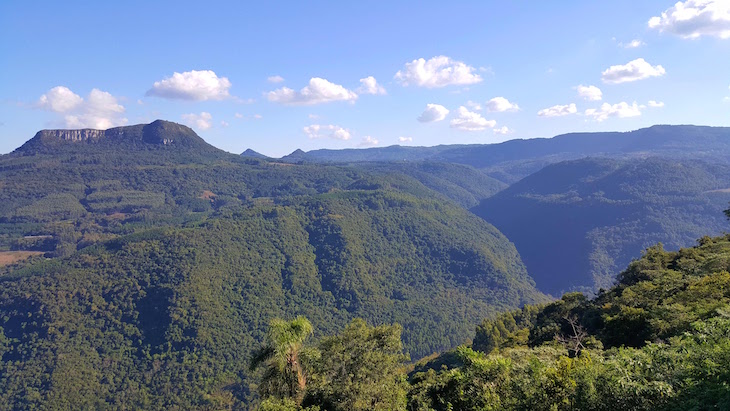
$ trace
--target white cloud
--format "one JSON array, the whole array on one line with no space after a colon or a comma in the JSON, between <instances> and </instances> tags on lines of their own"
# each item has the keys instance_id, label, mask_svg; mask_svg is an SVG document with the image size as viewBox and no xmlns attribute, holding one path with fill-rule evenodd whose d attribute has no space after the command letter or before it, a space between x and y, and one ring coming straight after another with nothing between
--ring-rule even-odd
<instances>
[{"instance_id":1,"label":"white cloud","mask_svg":"<svg viewBox=\"0 0 730 411\"><path fill-rule=\"evenodd\" d=\"M704 35L726 39L730 38L730 2L726 0L688 0L684 2L679 1L672 7L662 12L660 16L651 17L647 25L653 29L657 29L661 32L667 32L678 35L683 38L690 39L698 38Z\"/></svg>"},{"instance_id":2,"label":"white cloud","mask_svg":"<svg viewBox=\"0 0 730 411\"><path fill-rule=\"evenodd\" d=\"M648 103L648 106L652 108L659 108L664 107L664 102L659 102L652 100L651 99Z\"/></svg>"},{"instance_id":3,"label":"white cloud","mask_svg":"<svg viewBox=\"0 0 730 411\"><path fill-rule=\"evenodd\" d=\"M642 58L638 58L624 65L614 65L602 72L602 79L605 83L612 84L616 84L635 81L655 77L663 76L666 72L664 68L661 65L653 66L647 62Z\"/></svg>"},{"instance_id":4,"label":"white cloud","mask_svg":"<svg viewBox=\"0 0 730 411\"><path fill-rule=\"evenodd\" d=\"M577 113L577 109L576 104L572 103L568 105L557 105L544 109L543 109L538 112L538 116L545 117L556 117L568 115Z\"/></svg>"},{"instance_id":5,"label":"white cloud","mask_svg":"<svg viewBox=\"0 0 730 411\"><path fill-rule=\"evenodd\" d=\"M223 120L221 120L220 125L225 128L229 126L229 123Z\"/></svg>"},{"instance_id":6,"label":"white cloud","mask_svg":"<svg viewBox=\"0 0 730 411\"><path fill-rule=\"evenodd\" d=\"M466 107L460 106L457 111L457 116L450 121L450 127L465 131L481 131L488 128L492 128L496 126L496 121L492 120L487 120L477 113L469 111Z\"/></svg>"},{"instance_id":7,"label":"white cloud","mask_svg":"<svg viewBox=\"0 0 730 411\"><path fill-rule=\"evenodd\" d=\"M490 100L486 103L486 107L489 112L495 112L518 111L520 107L515 103L510 102L509 100L503 97L495 97Z\"/></svg>"},{"instance_id":8,"label":"white cloud","mask_svg":"<svg viewBox=\"0 0 730 411\"><path fill-rule=\"evenodd\" d=\"M364 136L359 146L362 147L375 146L379 144L379 140L376 139L371 136Z\"/></svg>"},{"instance_id":9,"label":"white cloud","mask_svg":"<svg viewBox=\"0 0 730 411\"><path fill-rule=\"evenodd\" d=\"M413 140L413 138L412 137L400 136L398 139L399 142L403 143L408 142L412 142Z\"/></svg>"},{"instance_id":10,"label":"white cloud","mask_svg":"<svg viewBox=\"0 0 730 411\"><path fill-rule=\"evenodd\" d=\"M280 83L285 81L286 80L282 77L278 75L274 75L267 78L267 81L271 83Z\"/></svg>"},{"instance_id":11,"label":"white cloud","mask_svg":"<svg viewBox=\"0 0 730 411\"><path fill-rule=\"evenodd\" d=\"M479 111L482 110L482 106L478 103L470 100L466 102L465 106L475 111Z\"/></svg>"},{"instance_id":12,"label":"white cloud","mask_svg":"<svg viewBox=\"0 0 730 411\"><path fill-rule=\"evenodd\" d=\"M506 126L502 126L504 127L492 129L494 130L492 131L496 134L504 135L511 134L513 131Z\"/></svg>"},{"instance_id":13,"label":"white cloud","mask_svg":"<svg viewBox=\"0 0 730 411\"><path fill-rule=\"evenodd\" d=\"M139 99L137 101L138 106L139 105L144 105L144 104L143 100Z\"/></svg>"},{"instance_id":14,"label":"white cloud","mask_svg":"<svg viewBox=\"0 0 730 411\"><path fill-rule=\"evenodd\" d=\"M333 139L342 140L348 140L351 138L351 134L348 130L338 126L334 125L324 125L312 124L314 125L307 126L303 128L304 133L311 139L329 138Z\"/></svg>"},{"instance_id":15,"label":"white cloud","mask_svg":"<svg viewBox=\"0 0 730 411\"><path fill-rule=\"evenodd\" d=\"M245 118L244 117L244 115L240 113L235 113L235 117L239 119Z\"/></svg>"},{"instance_id":16,"label":"white cloud","mask_svg":"<svg viewBox=\"0 0 730 411\"><path fill-rule=\"evenodd\" d=\"M364 94L382 95L387 94L386 90L381 85L377 83L376 79L372 76L365 77L367 78L360 79L361 86L357 90L359 93Z\"/></svg>"},{"instance_id":17,"label":"white cloud","mask_svg":"<svg viewBox=\"0 0 730 411\"><path fill-rule=\"evenodd\" d=\"M222 100L230 97L229 90L231 83L226 77L218 77L214 71L210 70L192 71L180 73L175 72L172 76L154 83L152 88L145 95L154 96L170 99L175 99L196 101L217 100Z\"/></svg>"},{"instance_id":18,"label":"white cloud","mask_svg":"<svg viewBox=\"0 0 730 411\"><path fill-rule=\"evenodd\" d=\"M38 107L59 113L62 113L70 111L80 106L83 102L83 98L73 92L69 88L62 86L58 86L51 89L40 97L37 103Z\"/></svg>"},{"instance_id":19,"label":"white cloud","mask_svg":"<svg viewBox=\"0 0 730 411\"><path fill-rule=\"evenodd\" d=\"M192 128L200 130L206 130L212 127L212 115L207 112L202 112L199 114L191 113L182 115L183 122Z\"/></svg>"},{"instance_id":20,"label":"white cloud","mask_svg":"<svg viewBox=\"0 0 730 411\"><path fill-rule=\"evenodd\" d=\"M337 101L350 101L354 102L358 97L356 93L340 85L335 84L321 78L311 78L309 84L303 88L298 92L292 89L285 87L266 93L267 97L269 101L287 105L312 105Z\"/></svg>"},{"instance_id":21,"label":"white cloud","mask_svg":"<svg viewBox=\"0 0 730 411\"><path fill-rule=\"evenodd\" d=\"M263 117L262 115L258 114L254 114L253 117L253 119L262 119Z\"/></svg>"},{"instance_id":22,"label":"white cloud","mask_svg":"<svg viewBox=\"0 0 730 411\"><path fill-rule=\"evenodd\" d=\"M591 101L598 101L602 100L602 91L598 87L591 85L588 86L580 85L576 87L578 95L586 100Z\"/></svg>"},{"instance_id":23,"label":"white cloud","mask_svg":"<svg viewBox=\"0 0 730 411\"><path fill-rule=\"evenodd\" d=\"M124 117L125 107L119 104L116 97L107 92L93 88L85 100L66 87L60 86L53 88L39 98L37 106L64 115L63 120L64 126L68 128L83 128L106 129L127 124L128 120Z\"/></svg>"},{"instance_id":24,"label":"white cloud","mask_svg":"<svg viewBox=\"0 0 730 411\"><path fill-rule=\"evenodd\" d=\"M585 116L593 117L595 121L600 122L612 117L621 118L637 117L641 115L641 107L635 102L631 105L625 102L621 102L613 105L606 103L601 105L600 109L589 109L585 111Z\"/></svg>"},{"instance_id":25,"label":"white cloud","mask_svg":"<svg viewBox=\"0 0 730 411\"><path fill-rule=\"evenodd\" d=\"M309 113L308 118L313 120L316 119L320 118L320 116L315 114L310 114Z\"/></svg>"},{"instance_id":26,"label":"white cloud","mask_svg":"<svg viewBox=\"0 0 730 411\"><path fill-rule=\"evenodd\" d=\"M619 43L619 46L627 49L631 49L640 47L646 44L642 41L638 39L635 39L628 43Z\"/></svg>"},{"instance_id":27,"label":"white cloud","mask_svg":"<svg viewBox=\"0 0 730 411\"><path fill-rule=\"evenodd\" d=\"M427 104L426 108L422 114L417 118L418 121L424 123L436 122L444 120L449 113L448 109L441 105L435 104Z\"/></svg>"},{"instance_id":28,"label":"white cloud","mask_svg":"<svg viewBox=\"0 0 730 411\"><path fill-rule=\"evenodd\" d=\"M421 87L434 88L442 87L452 85L466 85L478 83L482 81L482 77L475 73L475 69L462 62L453 60L445 56L437 56L427 60L421 58L405 64L404 69L397 72L394 78L400 81L402 85L406 86L413 85Z\"/></svg>"}]
</instances>

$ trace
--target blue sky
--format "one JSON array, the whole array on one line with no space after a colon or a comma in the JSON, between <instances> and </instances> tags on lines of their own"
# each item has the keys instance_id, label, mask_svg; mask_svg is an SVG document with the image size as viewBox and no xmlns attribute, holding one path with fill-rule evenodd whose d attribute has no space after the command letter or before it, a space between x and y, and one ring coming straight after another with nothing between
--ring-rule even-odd
<instances>
[{"instance_id":1,"label":"blue sky","mask_svg":"<svg viewBox=\"0 0 730 411\"><path fill-rule=\"evenodd\" d=\"M631 130L656 124L730 125L730 0L588 2L584 1L362 2L141 2L9 1L0 2L0 153L10 152L43 128L100 128L149 122L158 118L188 124L212 145L237 154L249 148L275 157L300 149L497 142L515 138L547 137L573 131Z\"/></svg>"}]
</instances>

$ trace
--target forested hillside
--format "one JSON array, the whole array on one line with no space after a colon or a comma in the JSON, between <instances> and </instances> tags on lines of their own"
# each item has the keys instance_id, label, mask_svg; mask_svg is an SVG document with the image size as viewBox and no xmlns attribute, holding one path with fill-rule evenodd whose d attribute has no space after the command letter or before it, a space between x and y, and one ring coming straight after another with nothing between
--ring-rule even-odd
<instances>
[{"instance_id":1,"label":"forested hillside","mask_svg":"<svg viewBox=\"0 0 730 411\"><path fill-rule=\"evenodd\" d=\"M696 238L706 234L717 235L728 229L722 212L730 200L730 165L697 161L652 158L640 160L620 160L590 158L551 165L511 186L472 209L475 213L495 225L515 244L539 288L555 295L574 289L595 290L611 287L616 274L645 248L662 241L667 249L673 250L693 244Z\"/></svg>"},{"instance_id":2,"label":"forested hillside","mask_svg":"<svg viewBox=\"0 0 730 411\"><path fill-rule=\"evenodd\" d=\"M264 400L259 409L263 411L323 410L332 411L399 410L435 411L510 410L724 410L730 405L730 259L730 236L714 238L702 237L696 247L669 252L656 245L622 272L617 285L591 300L577 292L545 305L531 306L485 319L476 329L473 342L406 367L408 357L403 355L398 325L373 327L357 319L338 333L318 340L309 338L313 327L305 318L272 321L265 341L252 357L254 368L261 369L259 390ZM298 358L295 364L285 358Z\"/></svg>"},{"instance_id":3,"label":"forested hillside","mask_svg":"<svg viewBox=\"0 0 730 411\"><path fill-rule=\"evenodd\" d=\"M497 230L447 198L462 196L466 205L491 188L429 181L447 188L440 194L410 176L387 168L375 170L344 166L296 165L231 155L208 146L188 128L159 121L149 125L107 130L103 133L42 132L16 152L0 158L2 253L22 257L0 268L0 409L67 408L218 409L247 404L255 387L248 367L251 351L262 341L270 319L303 314L310 318L319 335L335 333L357 316L375 324L401 323L405 349L416 358L457 345L471 336L474 325L487 315L546 300L535 288L513 245ZM449 176L451 167L436 167L435 175Z\"/></svg>"}]
</instances>

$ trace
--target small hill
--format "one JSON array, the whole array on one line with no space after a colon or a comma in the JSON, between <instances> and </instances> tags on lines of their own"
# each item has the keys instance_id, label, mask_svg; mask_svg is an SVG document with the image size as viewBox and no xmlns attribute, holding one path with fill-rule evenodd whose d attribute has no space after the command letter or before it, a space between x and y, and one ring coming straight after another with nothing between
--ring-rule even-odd
<instances>
[{"instance_id":1,"label":"small hill","mask_svg":"<svg viewBox=\"0 0 730 411\"><path fill-rule=\"evenodd\" d=\"M268 157L251 149L247 149L240 155L243 157L258 158L263 159L268 158Z\"/></svg>"},{"instance_id":2,"label":"small hill","mask_svg":"<svg viewBox=\"0 0 730 411\"><path fill-rule=\"evenodd\" d=\"M645 248L659 242L671 250L689 246L703 234L718 235L728 228L723 211L730 200L730 193L723 190L730 185L730 166L696 161L679 161L662 158L652 158L640 160L619 160L600 158L590 158L551 165L527 177L483 202L472 211L497 227L516 245L529 271L541 290L557 295L564 291L576 289L591 290L609 287L620 270Z\"/></svg>"}]
</instances>

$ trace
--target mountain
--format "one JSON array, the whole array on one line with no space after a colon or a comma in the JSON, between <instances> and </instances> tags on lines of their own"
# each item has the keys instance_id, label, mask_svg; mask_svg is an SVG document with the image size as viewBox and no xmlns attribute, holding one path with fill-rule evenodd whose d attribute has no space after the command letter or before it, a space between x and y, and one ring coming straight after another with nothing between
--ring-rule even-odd
<instances>
[{"instance_id":1,"label":"mountain","mask_svg":"<svg viewBox=\"0 0 730 411\"><path fill-rule=\"evenodd\" d=\"M497 312L547 300L534 286L515 248L498 230L417 179L388 165L377 168L314 164L292 164L238 156L213 149L185 127L164 122L125 127L100 132L42 132L13 153L0 158L0 254L29 257L0 267L0 409L46 408L209 409L250 402L253 383L248 367L250 351L261 341L271 318L305 314L322 333L333 333L357 316L376 324L401 322L406 349L415 357L454 346L467 338L480 319ZM470 203L491 191L488 177L457 185L454 178L464 166L423 165L416 172L435 186L441 184Z\"/></svg>"},{"instance_id":2,"label":"mountain","mask_svg":"<svg viewBox=\"0 0 730 411\"><path fill-rule=\"evenodd\" d=\"M240 155L243 157L259 158L263 159L268 157L251 149L247 149Z\"/></svg>"},{"instance_id":3,"label":"mountain","mask_svg":"<svg viewBox=\"0 0 730 411\"><path fill-rule=\"evenodd\" d=\"M472 211L497 227L515 244L539 288L555 295L571 289L593 290L609 287L620 270L647 247L661 241L670 251L689 246L702 235L717 235L728 229L728 225L722 212L730 199L730 165L707 162L658 158L620 160L601 158L589 158L550 165L484 201Z\"/></svg>"},{"instance_id":4,"label":"mountain","mask_svg":"<svg viewBox=\"0 0 730 411\"><path fill-rule=\"evenodd\" d=\"M676 158L693 158L725 162L730 158L730 128L683 125L658 125L629 132L574 133L559 135L551 138L519 139L496 144L480 145L443 145L432 147L411 147L393 146L381 148L339 150L315 150L305 153L300 150L281 159L285 161L332 162L377 161L420 161L424 160L462 164L476 168L501 181L511 184L549 164L591 156L615 157L619 158L657 156Z\"/></svg>"},{"instance_id":5,"label":"mountain","mask_svg":"<svg viewBox=\"0 0 730 411\"><path fill-rule=\"evenodd\" d=\"M103 130L86 129L74 130L42 130L13 153L19 155L32 155L41 153L74 152L94 150L98 151L111 149L138 150L146 150L164 148L182 150L198 150L204 152L211 152L220 151L206 142L187 126L161 120L157 120L149 124L119 127Z\"/></svg>"}]
</instances>

